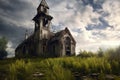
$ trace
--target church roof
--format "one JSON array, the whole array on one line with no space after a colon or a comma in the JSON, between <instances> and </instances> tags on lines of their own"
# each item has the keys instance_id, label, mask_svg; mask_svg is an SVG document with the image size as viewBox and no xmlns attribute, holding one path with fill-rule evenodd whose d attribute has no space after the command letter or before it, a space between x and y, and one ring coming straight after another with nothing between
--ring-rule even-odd
<instances>
[{"instance_id":1,"label":"church roof","mask_svg":"<svg viewBox=\"0 0 120 80\"><path fill-rule=\"evenodd\" d=\"M68 33L75 44L76 44L76 42L72 35L71 34L68 28L66 27L65 29L58 32L52 37L51 36L51 41L60 40L61 36L62 38L64 34L67 33Z\"/></svg>"},{"instance_id":2,"label":"church roof","mask_svg":"<svg viewBox=\"0 0 120 80\"><path fill-rule=\"evenodd\" d=\"M72 39L75 43L76 45L76 42L72 35L67 27L66 27L64 31L68 33L70 35Z\"/></svg>"},{"instance_id":3,"label":"church roof","mask_svg":"<svg viewBox=\"0 0 120 80\"><path fill-rule=\"evenodd\" d=\"M15 51L23 46L28 43L32 41L30 40L33 39L35 35L33 34L31 35L26 39L22 41L22 43L17 46Z\"/></svg>"},{"instance_id":4,"label":"church roof","mask_svg":"<svg viewBox=\"0 0 120 80\"><path fill-rule=\"evenodd\" d=\"M41 5L47 7L49 10L49 7L46 1L47 0L42 0L38 8L40 8Z\"/></svg>"}]
</instances>

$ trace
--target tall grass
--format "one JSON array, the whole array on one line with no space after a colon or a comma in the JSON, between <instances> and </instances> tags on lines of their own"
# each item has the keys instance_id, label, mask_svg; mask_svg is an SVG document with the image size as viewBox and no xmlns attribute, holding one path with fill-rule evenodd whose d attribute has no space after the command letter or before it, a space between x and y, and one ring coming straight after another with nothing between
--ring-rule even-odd
<instances>
[{"instance_id":1,"label":"tall grass","mask_svg":"<svg viewBox=\"0 0 120 80\"><path fill-rule=\"evenodd\" d=\"M45 76L44 80L59 80L57 79L62 80L74 80L74 78L70 70L66 68L65 69L62 65L62 62L58 59L48 59L44 60L39 63L36 64L40 64L39 67L43 69L41 70L46 70L44 72Z\"/></svg>"},{"instance_id":2,"label":"tall grass","mask_svg":"<svg viewBox=\"0 0 120 80\"><path fill-rule=\"evenodd\" d=\"M57 61L56 63L59 64L60 63L63 67L71 70L72 71L77 71L81 73L86 74L93 72L95 73L96 72L101 72L101 71L105 73L111 73L111 65L106 59L102 58L90 57L92 58L83 58L75 57L71 57L69 58L65 58L53 59L54 62Z\"/></svg>"},{"instance_id":3,"label":"tall grass","mask_svg":"<svg viewBox=\"0 0 120 80\"><path fill-rule=\"evenodd\" d=\"M18 60L14 63L10 64L9 71L9 76L10 80L29 80L31 75L33 71L33 66L31 62L29 61L25 62L24 60ZM29 77L28 78L28 76L29 76Z\"/></svg>"},{"instance_id":4,"label":"tall grass","mask_svg":"<svg viewBox=\"0 0 120 80\"><path fill-rule=\"evenodd\" d=\"M34 59L34 62L31 58L31 60L17 60L9 65L9 79L12 80L33 80L33 77L36 80L59 80L57 79L62 80L75 80L74 77L75 76L74 73L77 72L81 74L81 76L83 75L87 75L93 73L101 73L101 75L99 77L103 76L102 74L119 74L120 72L119 66L120 67L119 61L114 60L110 60L103 57L89 57L85 58L77 57L65 57L63 58L54 58L44 59L39 61L39 59ZM45 75L41 78L35 78L31 75L36 72L39 72Z\"/></svg>"},{"instance_id":5,"label":"tall grass","mask_svg":"<svg viewBox=\"0 0 120 80\"><path fill-rule=\"evenodd\" d=\"M69 69L71 71L76 72L76 71L81 73L84 74L95 73L99 73L112 74L113 72L113 75L116 71L116 73L120 73L120 68L119 70L120 65L118 61L109 61L109 60L104 58L103 56L103 58L95 57L86 58L74 57L67 57L69 58L65 57L67 58L59 58L51 59L43 60L41 63L41 65L46 66L48 68L49 66L49 69L53 69L53 66L56 65L66 69Z\"/></svg>"}]
</instances>

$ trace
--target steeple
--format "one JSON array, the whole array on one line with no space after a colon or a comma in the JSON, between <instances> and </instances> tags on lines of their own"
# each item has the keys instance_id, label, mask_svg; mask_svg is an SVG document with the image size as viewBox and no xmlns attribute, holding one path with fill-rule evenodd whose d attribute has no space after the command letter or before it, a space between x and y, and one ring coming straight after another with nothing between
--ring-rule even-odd
<instances>
[{"instance_id":1,"label":"steeple","mask_svg":"<svg viewBox=\"0 0 120 80\"><path fill-rule=\"evenodd\" d=\"M39 32L40 35L44 35L43 32L44 32L46 31L49 32L50 31L50 24L51 24L51 21L53 18L51 15L49 15L49 8L48 5L45 0L42 0L39 6L38 6L38 8L37 8L37 13L35 17L33 19L35 23L35 29L34 32L36 33L36 32ZM46 34L45 35L46 35Z\"/></svg>"},{"instance_id":2,"label":"steeple","mask_svg":"<svg viewBox=\"0 0 120 80\"><path fill-rule=\"evenodd\" d=\"M40 4L41 5L47 7L49 10L49 7L46 1L44 0L42 0Z\"/></svg>"},{"instance_id":3,"label":"steeple","mask_svg":"<svg viewBox=\"0 0 120 80\"><path fill-rule=\"evenodd\" d=\"M49 6L48 5L46 1L44 0L42 0L40 4L37 9L37 12L40 13L41 12L48 13Z\"/></svg>"}]
</instances>

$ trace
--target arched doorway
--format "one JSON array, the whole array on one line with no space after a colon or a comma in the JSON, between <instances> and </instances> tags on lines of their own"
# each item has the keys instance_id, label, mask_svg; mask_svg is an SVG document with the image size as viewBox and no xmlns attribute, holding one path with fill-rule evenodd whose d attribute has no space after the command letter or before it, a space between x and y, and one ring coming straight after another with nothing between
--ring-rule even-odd
<instances>
[{"instance_id":1,"label":"arched doorway","mask_svg":"<svg viewBox=\"0 0 120 80\"><path fill-rule=\"evenodd\" d=\"M67 56L70 56L71 54L71 39L68 37L66 37L65 42L65 51Z\"/></svg>"}]
</instances>

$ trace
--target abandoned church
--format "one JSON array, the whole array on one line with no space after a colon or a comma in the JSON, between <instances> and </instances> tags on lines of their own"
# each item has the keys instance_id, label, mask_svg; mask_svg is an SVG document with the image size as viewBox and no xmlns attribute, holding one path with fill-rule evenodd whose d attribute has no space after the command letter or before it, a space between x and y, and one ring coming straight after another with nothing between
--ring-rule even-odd
<instances>
[{"instance_id":1,"label":"abandoned church","mask_svg":"<svg viewBox=\"0 0 120 80\"><path fill-rule=\"evenodd\" d=\"M42 0L40 4L37 9L37 14L33 19L33 20L35 23L35 28L33 34L29 36L26 36L25 40L20 44L17 47L15 51L15 56L18 57L27 57L31 56L46 57L57 57L68 56L75 55L75 52L76 42L72 35L71 34L68 28L65 28L65 29L55 33L51 31L50 32L50 28L51 20L54 18L50 15L49 14L49 7L45 0Z\"/></svg>"}]
</instances>

